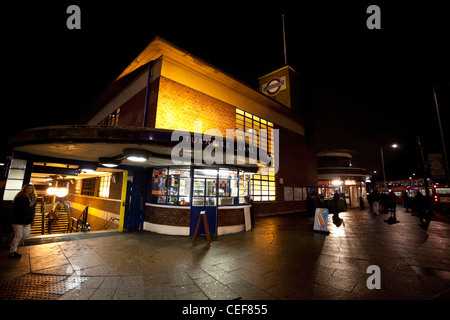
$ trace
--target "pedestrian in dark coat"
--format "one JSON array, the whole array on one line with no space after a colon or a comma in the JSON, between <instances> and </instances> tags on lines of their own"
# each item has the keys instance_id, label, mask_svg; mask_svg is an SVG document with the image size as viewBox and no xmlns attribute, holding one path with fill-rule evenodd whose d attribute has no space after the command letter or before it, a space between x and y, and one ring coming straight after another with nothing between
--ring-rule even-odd
<instances>
[{"instance_id":1,"label":"pedestrian in dark coat","mask_svg":"<svg viewBox=\"0 0 450 320\"><path fill-rule=\"evenodd\" d=\"M419 191L413 199L413 203L415 208L415 211L419 218L420 223L422 227L427 228L429 223L427 216L426 210L427 204L426 197Z\"/></svg>"},{"instance_id":2,"label":"pedestrian in dark coat","mask_svg":"<svg viewBox=\"0 0 450 320\"><path fill-rule=\"evenodd\" d=\"M20 192L15 196L13 203L13 216L12 221L14 232L14 238L10 247L9 256L11 257L20 258L21 254L17 253L17 249L20 242L25 240L29 237L31 229L31 223L33 222L35 214L36 196L35 190L33 185L29 184L24 185Z\"/></svg>"}]
</instances>

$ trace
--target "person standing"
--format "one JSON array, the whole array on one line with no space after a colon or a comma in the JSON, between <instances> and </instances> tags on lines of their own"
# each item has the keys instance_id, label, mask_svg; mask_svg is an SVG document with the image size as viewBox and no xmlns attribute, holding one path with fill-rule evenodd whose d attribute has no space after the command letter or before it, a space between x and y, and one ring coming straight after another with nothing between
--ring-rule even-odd
<instances>
[{"instance_id":1,"label":"person standing","mask_svg":"<svg viewBox=\"0 0 450 320\"><path fill-rule=\"evenodd\" d=\"M380 195L379 195L377 190L375 190L372 197L373 203L373 211L377 216L379 213L379 207L380 199Z\"/></svg>"},{"instance_id":2,"label":"person standing","mask_svg":"<svg viewBox=\"0 0 450 320\"><path fill-rule=\"evenodd\" d=\"M333 197L334 203L334 209L336 214L339 214L339 206L340 196L338 192L338 189L336 189Z\"/></svg>"},{"instance_id":3,"label":"person standing","mask_svg":"<svg viewBox=\"0 0 450 320\"><path fill-rule=\"evenodd\" d=\"M390 191L390 192L388 196L388 210L391 211L395 222L396 220L396 213L397 197L394 191Z\"/></svg>"},{"instance_id":4,"label":"person standing","mask_svg":"<svg viewBox=\"0 0 450 320\"><path fill-rule=\"evenodd\" d=\"M29 237L31 229L31 223L33 222L35 214L36 198L36 193L33 185L29 184L25 184L22 188L20 192L15 196L13 203L13 216L12 221L14 233L14 238L12 242L10 247L9 256L15 258L20 258L21 254L17 253L17 248L21 241L25 240Z\"/></svg>"},{"instance_id":5,"label":"person standing","mask_svg":"<svg viewBox=\"0 0 450 320\"><path fill-rule=\"evenodd\" d=\"M427 201L426 202L426 198L419 190L415 196L414 196L413 200L415 211L419 217L420 225L422 228L427 229L429 224L429 220L426 213Z\"/></svg>"}]
</instances>

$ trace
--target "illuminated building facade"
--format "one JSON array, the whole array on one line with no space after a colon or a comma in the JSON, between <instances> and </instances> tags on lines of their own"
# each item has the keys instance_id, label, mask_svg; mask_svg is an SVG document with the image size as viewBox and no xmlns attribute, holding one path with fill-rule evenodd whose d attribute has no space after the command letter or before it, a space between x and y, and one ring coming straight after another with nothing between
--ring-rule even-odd
<instances>
[{"instance_id":1,"label":"illuminated building facade","mask_svg":"<svg viewBox=\"0 0 450 320\"><path fill-rule=\"evenodd\" d=\"M260 78L260 91L256 90L209 64L157 36L105 91L75 125L32 129L18 134L10 140L12 150L30 163L41 162L78 163L78 170L84 164L89 164L98 172L105 172L104 176L88 182L77 175L69 186L69 194L64 198L76 209L88 205L93 208L100 220L105 216L116 216L120 230L147 230L160 233L188 235L192 233L200 213L205 211L211 232L218 235L242 231L249 228L248 218L251 211L256 216L306 211L306 186L316 184L317 174L314 148L305 133L305 121L298 111L301 107L296 92L298 84L296 71L287 66ZM232 163L214 164L194 161L193 154L183 153L189 159L182 164L174 163L170 153L178 142L170 139L174 130L184 130L193 139L211 129L217 129L225 137L228 129L238 132L253 132L266 147L268 154L274 154L274 129L279 133L279 155L278 172L273 168L262 172L260 163L251 163L246 152L244 163L239 162L236 152ZM92 193L83 195L83 184L91 185ZM267 130L267 138L259 134L262 129ZM207 148L203 141L202 150Z\"/></svg>"}]
</instances>

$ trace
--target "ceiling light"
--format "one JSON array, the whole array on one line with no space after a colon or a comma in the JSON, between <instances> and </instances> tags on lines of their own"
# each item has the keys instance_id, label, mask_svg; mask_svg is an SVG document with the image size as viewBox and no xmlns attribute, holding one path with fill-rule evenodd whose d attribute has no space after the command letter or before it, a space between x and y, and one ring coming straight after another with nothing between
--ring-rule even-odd
<instances>
[{"instance_id":1,"label":"ceiling light","mask_svg":"<svg viewBox=\"0 0 450 320\"><path fill-rule=\"evenodd\" d=\"M113 158L101 157L99 159L100 164L104 166L109 168L113 168L118 166L121 164L121 160L120 159L116 159L116 157Z\"/></svg>"},{"instance_id":2,"label":"ceiling light","mask_svg":"<svg viewBox=\"0 0 450 320\"><path fill-rule=\"evenodd\" d=\"M148 160L150 158L151 154L149 151L141 149L134 149L128 148L123 150L123 153L126 158L131 161L140 162L144 162Z\"/></svg>"},{"instance_id":3,"label":"ceiling light","mask_svg":"<svg viewBox=\"0 0 450 320\"><path fill-rule=\"evenodd\" d=\"M57 188L56 191L56 196L61 198L66 196L68 193L68 189L64 187L60 187L62 188Z\"/></svg>"},{"instance_id":4,"label":"ceiling light","mask_svg":"<svg viewBox=\"0 0 450 320\"><path fill-rule=\"evenodd\" d=\"M47 194L52 196L53 195L57 194L56 193L56 188L52 187L49 187L46 191Z\"/></svg>"}]
</instances>

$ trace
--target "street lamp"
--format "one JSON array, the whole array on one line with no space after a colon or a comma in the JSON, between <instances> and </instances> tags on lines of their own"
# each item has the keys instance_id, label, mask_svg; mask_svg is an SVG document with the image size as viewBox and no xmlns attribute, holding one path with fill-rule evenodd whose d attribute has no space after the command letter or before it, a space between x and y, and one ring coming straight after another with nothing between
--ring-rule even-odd
<instances>
[{"instance_id":1,"label":"street lamp","mask_svg":"<svg viewBox=\"0 0 450 320\"><path fill-rule=\"evenodd\" d=\"M381 152L381 156L382 164L383 174L384 186L386 185L386 181L385 170L384 160L383 147L381 146L380 148ZM398 148L398 144L395 143L390 146L390 147L396 149Z\"/></svg>"},{"instance_id":2,"label":"street lamp","mask_svg":"<svg viewBox=\"0 0 450 320\"><path fill-rule=\"evenodd\" d=\"M429 211L431 214L433 211L433 204L430 194L428 182L427 168L423 151L423 148L421 144L420 136L417 136L416 138L419 149L421 156L422 163L424 174L424 185L425 189L426 197L428 201Z\"/></svg>"}]
</instances>

